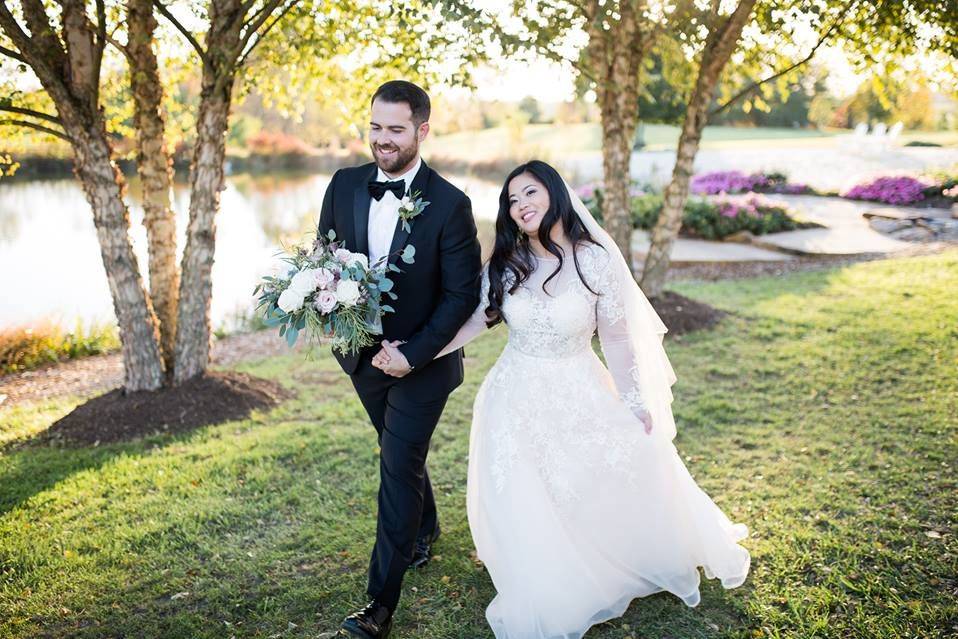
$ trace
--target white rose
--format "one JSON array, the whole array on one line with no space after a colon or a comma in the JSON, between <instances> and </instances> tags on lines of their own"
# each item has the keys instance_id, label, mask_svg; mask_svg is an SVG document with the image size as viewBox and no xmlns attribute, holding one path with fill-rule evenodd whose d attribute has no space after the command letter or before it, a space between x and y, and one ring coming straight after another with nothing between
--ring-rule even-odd
<instances>
[{"instance_id":1,"label":"white rose","mask_svg":"<svg viewBox=\"0 0 958 639\"><path fill-rule=\"evenodd\" d=\"M339 283L335 292L337 301L347 306L352 306L356 304L360 297L361 293L358 282L351 280L341 280Z\"/></svg>"},{"instance_id":2,"label":"white rose","mask_svg":"<svg viewBox=\"0 0 958 639\"><path fill-rule=\"evenodd\" d=\"M350 260L349 265L352 266L357 264L361 265L363 269L368 270L369 266L368 261L368 256L365 254L357 252L350 253Z\"/></svg>"},{"instance_id":3,"label":"white rose","mask_svg":"<svg viewBox=\"0 0 958 639\"><path fill-rule=\"evenodd\" d=\"M300 296L305 297L314 292L318 285L317 276L318 269L311 268L305 269L294 275L287 290L293 290Z\"/></svg>"},{"instance_id":4,"label":"white rose","mask_svg":"<svg viewBox=\"0 0 958 639\"><path fill-rule=\"evenodd\" d=\"M305 296L300 294L292 288L288 288L282 292L277 302L277 306L285 312L290 313L295 311L302 307Z\"/></svg>"},{"instance_id":5,"label":"white rose","mask_svg":"<svg viewBox=\"0 0 958 639\"><path fill-rule=\"evenodd\" d=\"M353 253L348 250L344 248L339 248L334 252L334 256L337 260L343 264L350 264L350 259Z\"/></svg>"}]
</instances>

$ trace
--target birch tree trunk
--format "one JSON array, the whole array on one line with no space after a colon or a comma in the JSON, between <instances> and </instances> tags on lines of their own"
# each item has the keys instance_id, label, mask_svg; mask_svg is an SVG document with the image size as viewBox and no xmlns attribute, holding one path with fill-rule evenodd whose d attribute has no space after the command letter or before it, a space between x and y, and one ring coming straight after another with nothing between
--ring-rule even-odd
<instances>
[{"instance_id":1,"label":"birch tree trunk","mask_svg":"<svg viewBox=\"0 0 958 639\"><path fill-rule=\"evenodd\" d=\"M154 390L162 385L163 375L159 349L157 321L142 281L129 236L129 213L122 197L125 185L122 175L113 162L104 119L99 103L99 73L105 39L104 33L94 34L81 0L65 0L61 2L61 29L59 35L50 23L41 0L23 0L21 7L30 35L26 33L5 3L0 2L0 27L16 46L24 61L35 73L56 107L57 117L53 118L61 127L74 152L74 169L93 212L96 231L118 322L125 373L125 391Z\"/></svg>"},{"instance_id":2,"label":"birch tree trunk","mask_svg":"<svg viewBox=\"0 0 958 639\"><path fill-rule=\"evenodd\" d=\"M127 7L128 39L126 53L130 68L131 87L134 104L134 120L137 139L137 170L141 181L144 217L148 243L150 295L159 323L161 352L167 381L172 381L174 366L174 342L176 333L179 272L176 260L176 219L171 205L172 161L164 137L165 121L161 106L163 95L156 56L153 47L157 24L151 0L129 0Z\"/></svg>"},{"instance_id":3,"label":"birch tree trunk","mask_svg":"<svg viewBox=\"0 0 958 639\"><path fill-rule=\"evenodd\" d=\"M682 126L672 178L665 191L663 208L651 235L651 245L643 269L640 285L647 297L654 298L661 295L670 263L672 248L679 232L688 195L694 161L700 145L702 132L707 122L708 110L721 74L737 45L743 29L750 18L756 0L742 0L731 15L713 33L707 40L702 56L698 75Z\"/></svg>"},{"instance_id":4,"label":"birch tree trunk","mask_svg":"<svg viewBox=\"0 0 958 639\"><path fill-rule=\"evenodd\" d=\"M211 275L215 244L215 216L219 208L220 194L224 187L225 140L237 61L241 49L242 3L236 1L218 2L211 2L211 26L208 36L202 76L201 99L197 121L197 138L191 163L190 192L190 218L182 263L175 354L174 382L180 383L205 371L209 362L211 329L210 325Z\"/></svg>"},{"instance_id":5,"label":"birch tree trunk","mask_svg":"<svg viewBox=\"0 0 958 639\"><path fill-rule=\"evenodd\" d=\"M129 212L121 196L125 184L122 174L112 161L105 130L101 123L92 124L91 131L78 132L71 126L66 127L79 142L74 145L75 171L94 213L94 222L118 323L125 374L125 391L154 390L161 386L164 380L160 354L158 323L145 290L129 237Z\"/></svg>"},{"instance_id":6,"label":"birch tree trunk","mask_svg":"<svg viewBox=\"0 0 958 639\"><path fill-rule=\"evenodd\" d=\"M631 183L630 165L633 141L639 117L640 64L654 42L654 25L644 24L643 12L645 5L644 0L627 0L619 4L619 18L612 28L607 28L608 22L603 16L603 5L595 1L587 13L589 41L586 53L591 74L595 81L602 126L603 188L602 212L603 224L632 268L632 253L631 240L633 229L629 191Z\"/></svg>"},{"instance_id":7,"label":"birch tree trunk","mask_svg":"<svg viewBox=\"0 0 958 639\"><path fill-rule=\"evenodd\" d=\"M633 230L629 192L631 177L630 169L633 138L636 126L637 100L634 109L626 105L631 102L627 88L620 91L606 90L600 102L602 131L602 149L604 184L602 204L603 225L632 267L632 257L631 239Z\"/></svg>"}]
</instances>

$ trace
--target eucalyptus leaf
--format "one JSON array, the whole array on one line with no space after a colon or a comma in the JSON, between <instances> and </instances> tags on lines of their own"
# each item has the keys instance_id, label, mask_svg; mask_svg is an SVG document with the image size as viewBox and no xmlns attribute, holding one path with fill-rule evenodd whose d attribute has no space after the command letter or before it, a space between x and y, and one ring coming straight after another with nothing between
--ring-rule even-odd
<instances>
[{"instance_id":1,"label":"eucalyptus leaf","mask_svg":"<svg viewBox=\"0 0 958 639\"><path fill-rule=\"evenodd\" d=\"M286 331L286 340L289 347L292 347L295 343L297 339L299 330L294 326Z\"/></svg>"}]
</instances>

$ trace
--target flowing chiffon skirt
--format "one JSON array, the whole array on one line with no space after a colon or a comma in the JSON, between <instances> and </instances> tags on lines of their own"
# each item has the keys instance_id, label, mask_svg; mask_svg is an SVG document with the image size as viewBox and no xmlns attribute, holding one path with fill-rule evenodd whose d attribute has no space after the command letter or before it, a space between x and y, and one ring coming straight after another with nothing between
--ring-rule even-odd
<instances>
[{"instance_id":1,"label":"flowing chiffon skirt","mask_svg":"<svg viewBox=\"0 0 958 639\"><path fill-rule=\"evenodd\" d=\"M645 433L641 423L618 397L610 374L590 348L565 357L545 358L525 354L509 344L477 393L470 439L467 499L468 517L478 557L485 565L498 592L485 613L497 639L579 639L593 625L622 615L633 599L662 591L670 592L692 607L699 603L700 566L708 578L718 578L726 589L743 584L750 566L749 552L737 543L748 535L746 525L733 523L694 482L670 439Z\"/></svg>"}]
</instances>

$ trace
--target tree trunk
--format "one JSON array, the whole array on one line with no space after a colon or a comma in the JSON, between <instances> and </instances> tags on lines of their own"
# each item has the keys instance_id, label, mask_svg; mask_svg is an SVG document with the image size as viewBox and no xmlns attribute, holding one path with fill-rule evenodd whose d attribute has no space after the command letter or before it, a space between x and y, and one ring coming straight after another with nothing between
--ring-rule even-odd
<instances>
[{"instance_id":1,"label":"tree trunk","mask_svg":"<svg viewBox=\"0 0 958 639\"><path fill-rule=\"evenodd\" d=\"M633 229L629 191L631 182L630 166L636 114L631 112L623 113L613 97L610 104L603 103L601 111L603 170L603 193L602 206L603 226L613 239L632 268L632 255L631 240Z\"/></svg>"},{"instance_id":2,"label":"tree trunk","mask_svg":"<svg viewBox=\"0 0 958 639\"><path fill-rule=\"evenodd\" d=\"M176 220L171 204L172 161L165 142L165 123L161 105L163 95L153 43L156 24L151 0L130 0L128 4L128 58L130 66L131 88L134 101L134 119L137 136L137 170L141 181L144 212L144 224L147 231L149 263L150 296L159 321L161 350L167 382L171 382L174 369L174 342L176 333L179 274L176 258Z\"/></svg>"},{"instance_id":3,"label":"tree trunk","mask_svg":"<svg viewBox=\"0 0 958 639\"><path fill-rule=\"evenodd\" d=\"M225 140L237 63L242 47L240 31L243 24L242 15L245 11L240 3L233 1L215 2L211 3L210 26L206 46L208 57L203 64L201 99L197 121L197 138L191 163L190 186L190 215L186 244L182 261L175 355L174 383L178 384L205 371L209 363L211 328L210 324L211 276L215 245L215 216L219 207L220 193L224 187Z\"/></svg>"},{"instance_id":4,"label":"tree trunk","mask_svg":"<svg viewBox=\"0 0 958 639\"><path fill-rule=\"evenodd\" d=\"M587 63L596 81L597 96L601 114L603 169L603 190L602 209L603 225L621 251L631 270L633 266L631 242L633 231L630 194L631 178L630 166L633 142L639 118L639 98L641 62L654 41L649 24L643 15L644 2L631 0L619 4L619 17L613 28L608 29L599 3L595 2L587 12L589 40L586 52Z\"/></svg>"},{"instance_id":5,"label":"tree trunk","mask_svg":"<svg viewBox=\"0 0 958 639\"><path fill-rule=\"evenodd\" d=\"M71 144L74 154L74 171L80 181L92 209L97 236L118 322L125 373L125 391L154 390L162 385L163 373L159 350L157 321L142 281L129 236L129 214L123 199L124 177L113 163L103 113L98 101L100 63L102 58L103 38L95 38L85 14L84 4L78 0L61 1L63 33L58 34L51 25L43 3L33 0L21 4L21 9L30 31L29 37L22 29L6 3L0 2L0 28L15 45L56 106L59 122Z\"/></svg>"},{"instance_id":6,"label":"tree trunk","mask_svg":"<svg viewBox=\"0 0 958 639\"><path fill-rule=\"evenodd\" d=\"M669 267L671 250L680 229L689 188L694 162L700 143L702 131L707 121L707 109L711 98L711 94L704 96L695 95L688 106L678 144L676 161L673 171L673 176L664 193L662 211L651 235L651 245L644 265L640 286L647 297L654 298L660 295L664 287L665 277Z\"/></svg>"},{"instance_id":7,"label":"tree trunk","mask_svg":"<svg viewBox=\"0 0 958 639\"><path fill-rule=\"evenodd\" d=\"M651 246L644 265L640 285L647 297L656 298L662 293L671 258L671 250L680 229L687 199L694 162L700 144L702 132L707 122L709 105L722 72L735 49L744 26L749 19L756 0L742 0L730 17L710 34L703 51L698 75L682 126L672 179L665 192L663 208L651 235Z\"/></svg>"},{"instance_id":8,"label":"tree trunk","mask_svg":"<svg viewBox=\"0 0 958 639\"><path fill-rule=\"evenodd\" d=\"M124 188L124 179L120 170L112 163L104 123L100 120L78 136L74 131L75 173L80 181L94 214L94 222L118 323L125 374L124 391L155 390L163 384L163 374L158 339L158 325L152 306L144 288L129 236L129 213L121 195Z\"/></svg>"}]
</instances>

